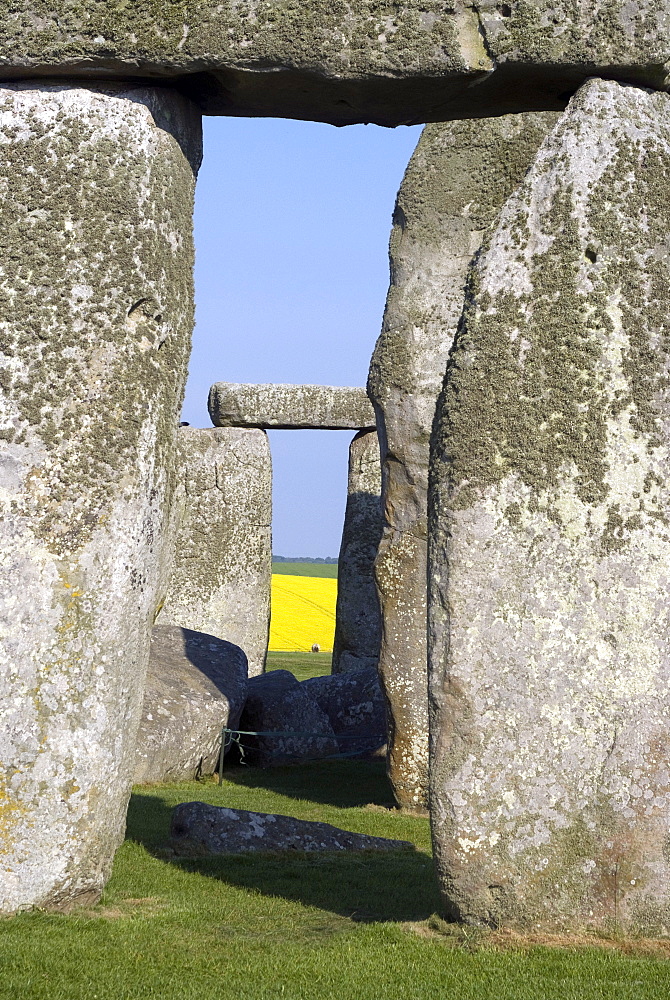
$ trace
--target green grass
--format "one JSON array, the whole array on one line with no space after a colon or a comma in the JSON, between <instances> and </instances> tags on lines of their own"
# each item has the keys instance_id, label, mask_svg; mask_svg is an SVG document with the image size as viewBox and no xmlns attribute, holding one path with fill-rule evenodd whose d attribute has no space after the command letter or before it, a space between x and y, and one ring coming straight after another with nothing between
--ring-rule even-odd
<instances>
[{"instance_id":1,"label":"green grass","mask_svg":"<svg viewBox=\"0 0 670 1000\"><path fill-rule=\"evenodd\" d=\"M329 564L297 562L281 562L272 564L272 574L278 574L317 577L337 578L337 572L338 568L337 564Z\"/></svg>"},{"instance_id":2,"label":"green grass","mask_svg":"<svg viewBox=\"0 0 670 1000\"><path fill-rule=\"evenodd\" d=\"M301 681L316 676L322 676L331 672L332 652L307 653L283 652L268 652L266 668L269 671L277 669L283 669L291 671Z\"/></svg>"},{"instance_id":3,"label":"green grass","mask_svg":"<svg viewBox=\"0 0 670 1000\"><path fill-rule=\"evenodd\" d=\"M325 1000L500 1000L649 1000L668 996L668 965L660 959L595 948L575 950L528 946L500 952L470 934L439 933L440 923L430 917L439 908L429 855L428 821L390 809L391 798L382 763L338 761L266 771L228 767L223 787L209 781L137 788L128 815L128 840L118 852L111 881L100 904L68 916L31 911L0 923L0 997L10 1000ZM410 840L416 850L380 854L310 855L301 854L179 859L166 849L170 809L177 803L196 799L227 806L287 813L308 819L321 819L352 830Z\"/></svg>"}]
</instances>

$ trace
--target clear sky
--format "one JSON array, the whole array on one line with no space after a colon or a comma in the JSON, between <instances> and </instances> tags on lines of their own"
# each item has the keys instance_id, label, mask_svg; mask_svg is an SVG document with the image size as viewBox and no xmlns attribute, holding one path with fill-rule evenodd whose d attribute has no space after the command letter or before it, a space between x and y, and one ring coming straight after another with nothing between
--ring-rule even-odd
<instances>
[{"instance_id":1,"label":"clear sky","mask_svg":"<svg viewBox=\"0 0 670 1000\"><path fill-rule=\"evenodd\" d=\"M215 381L365 385L370 356L379 332L388 282L388 241L395 196L421 127L390 130L372 126L334 127L322 124L270 119L205 118L205 158L197 185L195 223L196 255L196 327L183 418L195 426L211 426L206 407L209 385ZM273 550L277 555L337 556L346 497L346 464L351 432L275 431L270 433L274 472Z\"/></svg>"}]
</instances>

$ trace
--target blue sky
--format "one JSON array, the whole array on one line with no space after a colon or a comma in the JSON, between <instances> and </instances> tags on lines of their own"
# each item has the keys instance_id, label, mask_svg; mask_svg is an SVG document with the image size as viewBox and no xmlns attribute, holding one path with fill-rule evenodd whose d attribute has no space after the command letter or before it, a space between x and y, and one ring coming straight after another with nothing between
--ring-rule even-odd
<instances>
[{"instance_id":1,"label":"blue sky","mask_svg":"<svg viewBox=\"0 0 670 1000\"><path fill-rule=\"evenodd\" d=\"M212 381L309 383L364 386L370 357L379 332L388 282L388 240L395 196L421 127L387 129L369 125L339 129L323 124L271 119L205 118L205 157L198 182L195 219L196 259L196 327L183 418L195 426L211 426L205 402ZM339 548L346 493L346 462L351 432L277 431L270 433L274 472L273 550L280 555L334 556Z\"/></svg>"}]
</instances>

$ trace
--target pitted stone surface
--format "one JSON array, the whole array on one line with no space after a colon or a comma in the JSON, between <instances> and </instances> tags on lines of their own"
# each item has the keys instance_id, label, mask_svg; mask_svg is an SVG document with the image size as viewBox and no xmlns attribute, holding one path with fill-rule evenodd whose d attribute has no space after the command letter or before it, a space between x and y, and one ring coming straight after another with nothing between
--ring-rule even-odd
<instances>
[{"instance_id":1,"label":"pitted stone surface","mask_svg":"<svg viewBox=\"0 0 670 1000\"><path fill-rule=\"evenodd\" d=\"M368 385L377 413L383 467L385 528L375 569L383 621L380 668L391 712L389 770L397 801L407 808L420 808L426 803L428 779L427 655L426 646L426 518L429 442L436 402L463 304L468 266L505 200L519 182L545 134L557 117L547 112L426 127L403 179L396 206L390 248L392 281L387 300L382 332L373 354Z\"/></svg>"},{"instance_id":2,"label":"pitted stone surface","mask_svg":"<svg viewBox=\"0 0 670 1000\"><path fill-rule=\"evenodd\" d=\"M211 387L209 398L209 411L213 424L222 427L251 427L285 429L371 429L375 427L374 411L364 388L314 385L242 384L219 382Z\"/></svg>"},{"instance_id":3,"label":"pitted stone surface","mask_svg":"<svg viewBox=\"0 0 670 1000\"><path fill-rule=\"evenodd\" d=\"M668 831L670 824L670 636L667 610L670 558L670 439L668 314L670 279L668 178L670 174L670 97L595 79L583 88L545 141L523 183L508 201L471 278L471 291L445 380L431 470L431 573L437 632L431 675L433 746L431 801L434 841L443 890L452 913L467 920L539 925L616 927L627 932L668 933L670 926Z\"/></svg>"},{"instance_id":4,"label":"pitted stone surface","mask_svg":"<svg viewBox=\"0 0 670 1000\"><path fill-rule=\"evenodd\" d=\"M290 764L337 754L339 750L331 724L326 714L311 696L308 689L287 670L272 670L265 674L250 679L247 698L238 728L245 732L258 732L271 735L244 735L240 738L245 750L244 762L261 767Z\"/></svg>"},{"instance_id":5,"label":"pitted stone surface","mask_svg":"<svg viewBox=\"0 0 670 1000\"><path fill-rule=\"evenodd\" d=\"M409 842L380 838L339 829L329 824L307 821L284 815L259 813L214 806L200 802L181 803L173 810L171 820L171 845L177 854L188 855L213 854L229 854L271 851L308 851L414 850L414 845Z\"/></svg>"},{"instance_id":6,"label":"pitted stone surface","mask_svg":"<svg viewBox=\"0 0 670 1000\"><path fill-rule=\"evenodd\" d=\"M157 621L161 624L172 624L217 636L241 647L247 656L250 676L263 672L267 649L270 617L272 486L271 458L267 434L257 429L218 428L201 429L181 427L178 436L178 478L177 501L179 528L175 541L173 567L166 599Z\"/></svg>"},{"instance_id":7,"label":"pitted stone surface","mask_svg":"<svg viewBox=\"0 0 670 1000\"><path fill-rule=\"evenodd\" d=\"M374 577L374 565L383 529L383 512L381 500L381 472L379 443L376 431L358 433L350 445L348 469L348 491L342 538L338 561L338 587L332 665L332 673L358 669L364 666L377 667L381 637L381 621L379 603Z\"/></svg>"},{"instance_id":8,"label":"pitted stone surface","mask_svg":"<svg viewBox=\"0 0 670 1000\"><path fill-rule=\"evenodd\" d=\"M0 913L31 906L62 907L97 897L109 872L114 852L123 836L152 620L156 609L162 534L173 486L174 442L186 371L192 321L192 214L194 178L201 152L200 118L192 105L175 92L125 86L53 86L34 83L0 87L0 284L2 351L0 357L1 521L0 674Z\"/></svg>"},{"instance_id":9,"label":"pitted stone surface","mask_svg":"<svg viewBox=\"0 0 670 1000\"><path fill-rule=\"evenodd\" d=\"M218 763L222 726L237 727L247 692L247 658L239 647L214 636L172 626L155 626L152 631L150 656L144 698L136 744L134 784L187 780L215 772Z\"/></svg>"},{"instance_id":10,"label":"pitted stone surface","mask_svg":"<svg viewBox=\"0 0 670 1000\"><path fill-rule=\"evenodd\" d=\"M325 3L321 0L141 0L120 4L99 0L5 0L0 5L0 67L5 76L131 77L136 79L170 81L184 88L208 114L290 117L344 124L371 122L390 126L524 111L557 109L586 78L597 73L657 88L666 87L670 55L670 0L510 0L505 5L493 0L454 0L359 0L355 3Z\"/></svg>"},{"instance_id":11,"label":"pitted stone surface","mask_svg":"<svg viewBox=\"0 0 670 1000\"><path fill-rule=\"evenodd\" d=\"M302 686L328 718L338 741L340 751L350 756L370 756L386 745L386 710L384 696L375 666L349 670L343 674L313 677L302 682Z\"/></svg>"}]
</instances>

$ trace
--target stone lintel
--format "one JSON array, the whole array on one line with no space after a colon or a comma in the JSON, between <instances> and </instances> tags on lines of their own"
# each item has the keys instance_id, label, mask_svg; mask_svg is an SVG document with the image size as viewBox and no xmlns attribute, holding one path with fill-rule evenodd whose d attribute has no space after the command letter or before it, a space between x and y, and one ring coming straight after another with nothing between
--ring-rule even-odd
<instances>
[{"instance_id":1,"label":"stone lintel","mask_svg":"<svg viewBox=\"0 0 670 1000\"><path fill-rule=\"evenodd\" d=\"M666 88L670 61L670 0L609 0L605 17L599 4L575 5L572 0L484 2L444 6L443 0L385 0L352 5L324 4L319 0L250 0L244 4L214 0L138 0L123 6L97 0L78 5L65 0L0 0L0 76L6 79L65 76L86 79L130 79L179 86L209 115L275 116L328 122L339 125L368 122L391 126L538 110L558 110L588 76L602 76L657 89Z\"/></svg>"},{"instance_id":2,"label":"stone lintel","mask_svg":"<svg viewBox=\"0 0 670 1000\"><path fill-rule=\"evenodd\" d=\"M211 387L209 397L209 412L213 423L220 427L253 427L265 429L356 429L367 430L375 428L375 414L364 388L314 385L264 384L242 384L219 382Z\"/></svg>"}]
</instances>

